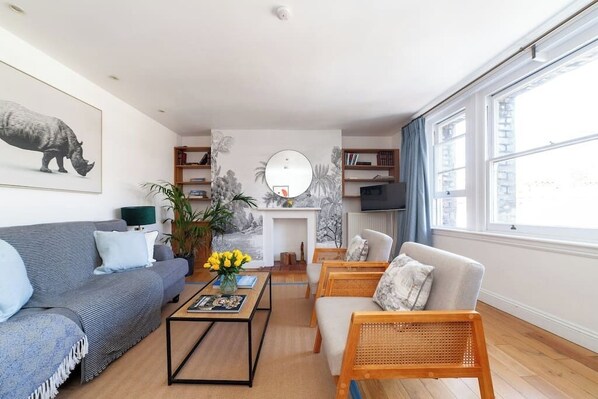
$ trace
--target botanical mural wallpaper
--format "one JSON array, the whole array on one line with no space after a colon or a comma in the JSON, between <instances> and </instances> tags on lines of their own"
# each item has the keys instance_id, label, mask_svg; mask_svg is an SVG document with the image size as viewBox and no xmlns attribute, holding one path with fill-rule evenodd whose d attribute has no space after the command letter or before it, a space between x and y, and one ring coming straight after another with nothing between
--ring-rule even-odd
<instances>
[{"instance_id":1,"label":"botanical mural wallpaper","mask_svg":"<svg viewBox=\"0 0 598 399\"><path fill-rule=\"evenodd\" d=\"M212 132L212 199L225 201L240 192L253 196L258 201L258 207L283 207L286 199L278 196L268 187L265 177L265 170L269 158L277 152L284 149L292 149L303 153L312 164L313 176L311 185L306 192L293 200L293 208L321 208L317 222L317 245L328 247L340 246L342 241L341 146L341 131L262 131L224 130ZM263 259L262 248L263 244L261 211L236 204L234 208L234 221L224 236L214 238L212 245L215 251L237 248L250 254L255 261Z\"/></svg>"}]
</instances>

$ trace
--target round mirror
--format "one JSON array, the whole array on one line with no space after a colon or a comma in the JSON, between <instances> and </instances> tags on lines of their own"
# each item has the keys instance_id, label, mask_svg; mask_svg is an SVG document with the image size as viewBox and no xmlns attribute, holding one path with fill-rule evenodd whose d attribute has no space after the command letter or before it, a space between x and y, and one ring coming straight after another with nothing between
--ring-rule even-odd
<instances>
[{"instance_id":1,"label":"round mirror","mask_svg":"<svg viewBox=\"0 0 598 399\"><path fill-rule=\"evenodd\" d=\"M292 150L283 150L273 155L269 160L266 166L265 173L266 182L271 190L276 194L285 198L294 198L304 193L310 186L312 179L312 169L311 164L307 158L302 153Z\"/></svg>"}]
</instances>

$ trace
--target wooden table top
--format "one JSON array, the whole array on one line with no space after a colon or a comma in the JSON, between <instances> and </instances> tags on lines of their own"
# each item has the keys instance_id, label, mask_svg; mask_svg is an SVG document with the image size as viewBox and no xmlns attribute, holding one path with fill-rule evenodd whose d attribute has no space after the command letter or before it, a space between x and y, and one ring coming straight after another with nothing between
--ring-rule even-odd
<instances>
[{"instance_id":1,"label":"wooden table top","mask_svg":"<svg viewBox=\"0 0 598 399\"><path fill-rule=\"evenodd\" d=\"M193 304L201 295L211 295L220 294L220 289L212 287L216 279L211 281L203 288L194 295L172 314L167 319L175 319L179 320L184 319L192 321L197 319L208 320L249 320L258 304L258 301L266 286L270 278L270 272L248 271L240 273L242 275L253 275L258 278L255 286L251 289L238 289L236 293L240 295L247 295L244 303L239 313L199 312L187 312L187 308Z\"/></svg>"}]
</instances>

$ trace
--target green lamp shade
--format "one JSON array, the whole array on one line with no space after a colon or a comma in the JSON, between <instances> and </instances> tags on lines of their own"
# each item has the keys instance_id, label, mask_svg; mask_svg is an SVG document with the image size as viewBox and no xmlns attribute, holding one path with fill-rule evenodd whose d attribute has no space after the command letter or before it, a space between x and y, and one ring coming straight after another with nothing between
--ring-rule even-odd
<instances>
[{"instance_id":1,"label":"green lamp shade","mask_svg":"<svg viewBox=\"0 0 598 399\"><path fill-rule=\"evenodd\" d=\"M156 223L155 206L134 206L132 207L125 207L121 208L121 218L126 221L128 226L136 226L147 225Z\"/></svg>"}]
</instances>

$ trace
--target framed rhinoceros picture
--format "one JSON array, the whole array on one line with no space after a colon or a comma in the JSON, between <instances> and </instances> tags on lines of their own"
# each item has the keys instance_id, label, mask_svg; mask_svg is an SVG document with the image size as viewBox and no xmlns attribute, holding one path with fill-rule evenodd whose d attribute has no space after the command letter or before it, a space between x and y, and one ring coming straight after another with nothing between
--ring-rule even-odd
<instances>
[{"instance_id":1,"label":"framed rhinoceros picture","mask_svg":"<svg viewBox=\"0 0 598 399\"><path fill-rule=\"evenodd\" d=\"M19 186L23 187L101 193L102 189L102 111L74 97L4 63L0 63L0 185Z\"/></svg>"}]
</instances>

